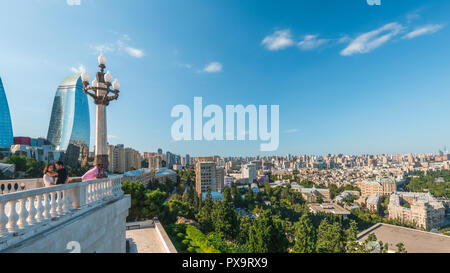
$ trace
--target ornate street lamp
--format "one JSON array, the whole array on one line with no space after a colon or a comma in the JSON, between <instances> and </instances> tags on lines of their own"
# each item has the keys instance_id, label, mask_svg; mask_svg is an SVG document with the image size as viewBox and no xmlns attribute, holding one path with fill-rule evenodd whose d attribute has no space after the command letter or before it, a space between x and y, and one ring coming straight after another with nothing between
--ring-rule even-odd
<instances>
[{"instance_id":1,"label":"ornate street lamp","mask_svg":"<svg viewBox=\"0 0 450 273\"><path fill-rule=\"evenodd\" d=\"M81 76L84 87L84 92L88 95L93 98L96 105L96 135L95 158L94 165L102 164L105 169L108 169L107 136L106 107L109 105L110 101L117 100L119 96L120 84L116 78L113 82L110 71L104 72L106 67L106 59L103 53L98 57L98 60L100 71L96 73L96 77L90 86L90 76L86 70L82 72Z\"/></svg>"}]
</instances>

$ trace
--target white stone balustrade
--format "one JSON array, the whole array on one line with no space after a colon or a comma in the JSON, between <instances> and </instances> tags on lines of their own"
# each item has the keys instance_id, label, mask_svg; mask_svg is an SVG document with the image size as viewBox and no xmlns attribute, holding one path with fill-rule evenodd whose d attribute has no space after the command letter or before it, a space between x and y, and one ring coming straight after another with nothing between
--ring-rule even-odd
<instances>
[{"instance_id":1,"label":"white stone balustrade","mask_svg":"<svg viewBox=\"0 0 450 273\"><path fill-rule=\"evenodd\" d=\"M30 190L43 187L44 186L43 179L23 179L19 180L0 180L0 195L5 194L17 192L26 190Z\"/></svg>"},{"instance_id":2,"label":"white stone balustrade","mask_svg":"<svg viewBox=\"0 0 450 273\"><path fill-rule=\"evenodd\" d=\"M107 201L122 197L123 193L121 185L121 176L115 175L108 178L84 182L61 185L50 187L45 187L21 191L0 195L0 251L6 247L2 242L10 241L12 237L16 237L26 235L27 233L32 234L53 222L56 222L64 218L70 218L72 214L98 206Z\"/></svg>"}]
</instances>

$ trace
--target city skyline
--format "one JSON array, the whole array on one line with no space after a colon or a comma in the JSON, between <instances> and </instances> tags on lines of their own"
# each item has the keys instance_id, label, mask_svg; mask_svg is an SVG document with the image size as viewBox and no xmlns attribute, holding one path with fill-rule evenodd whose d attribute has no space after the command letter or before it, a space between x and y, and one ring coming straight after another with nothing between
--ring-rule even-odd
<instances>
[{"instance_id":1,"label":"city skyline","mask_svg":"<svg viewBox=\"0 0 450 273\"><path fill-rule=\"evenodd\" d=\"M241 3L235 2L193 4L193 8L180 1L162 3L154 1L138 1L132 6L117 2L81 1L79 6L70 6L62 0L45 2L15 1L7 6L21 12L0 18L0 22L9 26L4 33L5 40L0 46L0 73L9 103L15 136L44 137L48 128L55 88L62 79L84 66L94 73L96 55L101 51L105 53L124 89L120 102L108 109L109 144L123 143L142 152L155 151L159 148L179 154L237 156L304 154L381 154L434 153L449 143L450 129L446 126L450 112L446 104L450 98L447 91L450 55L445 45L449 43L446 15L450 9L450 4L444 1L424 4L420 1L411 1L406 5L384 0L381 7L369 6L363 1L333 3L304 1L280 5L270 10L268 1ZM173 142L169 131L174 119L170 117L170 109L177 104L192 105L193 97L203 96L206 104L231 105L280 104L280 146L277 152L263 153L259 152L259 141L214 142ZM91 28L88 11L105 7L108 14L116 14L116 22ZM94 137L95 115L91 114L91 145ZM32 11L38 6L44 11L38 15ZM74 16L80 19L75 22L66 19ZM90 112L95 113L94 104L90 102ZM224 39L227 35L234 35L232 40ZM214 27L207 25L213 19ZM124 8L129 12L119 13Z\"/></svg>"}]
</instances>

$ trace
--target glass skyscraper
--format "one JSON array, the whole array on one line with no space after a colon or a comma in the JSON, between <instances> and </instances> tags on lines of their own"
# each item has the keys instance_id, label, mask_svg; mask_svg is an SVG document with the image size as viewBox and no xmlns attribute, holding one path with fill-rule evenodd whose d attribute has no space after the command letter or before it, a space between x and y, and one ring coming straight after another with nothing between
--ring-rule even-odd
<instances>
[{"instance_id":1,"label":"glass skyscraper","mask_svg":"<svg viewBox=\"0 0 450 273\"><path fill-rule=\"evenodd\" d=\"M2 81L0 76L0 147L5 147L13 145L13 135L11 119L9 107L5 92Z\"/></svg>"},{"instance_id":2,"label":"glass skyscraper","mask_svg":"<svg viewBox=\"0 0 450 273\"><path fill-rule=\"evenodd\" d=\"M80 74L74 74L66 78L59 86L54 99L52 111L47 138L50 143L55 146L55 149L61 151L66 151L70 143L71 144L79 146L81 145L89 147L90 141L90 119L87 95L83 91L83 86Z\"/></svg>"}]
</instances>

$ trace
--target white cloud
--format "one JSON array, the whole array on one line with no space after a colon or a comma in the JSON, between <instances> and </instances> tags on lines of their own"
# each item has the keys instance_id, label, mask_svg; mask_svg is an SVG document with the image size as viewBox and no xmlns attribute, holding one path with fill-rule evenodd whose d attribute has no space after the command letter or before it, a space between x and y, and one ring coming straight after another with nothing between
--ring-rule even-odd
<instances>
[{"instance_id":1,"label":"white cloud","mask_svg":"<svg viewBox=\"0 0 450 273\"><path fill-rule=\"evenodd\" d=\"M297 44L300 49L303 50L311 50L316 48L328 42L330 40L326 39L320 39L319 40L318 35L307 35L305 36L304 37L302 41L301 41Z\"/></svg>"},{"instance_id":2,"label":"white cloud","mask_svg":"<svg viewBox=\"0 0 450 273\"><path fill-rule=\"evenodd\" d=\"M403 28L401 24L394 22L385 25L377 29L360 35L350 42L350 43L345 49L341 51L341 55L346 56L350 56L354 54L362 54L370 52L384 44L400 33Z\"/></svg>"},{"instance_id":3,"label":"white cloud","mask_svg":"<svg viewBox=\"0 0 450 273\"><path fill-rule=\"evenodd\" d=\"M67 5L72 6L80 6L81 4L81 0L66 0Z\"/></svg>"},{"instance_id":4,"label":"white cloud","mask_svg":"<svg viewBox=\"0 0 450 273\"><path fill-rule=\"evenodd\" d=\"M85 71L86 71L86 69L84 65L80 64L78 68L76 67L72 67L70 68L71 72L75 74L79 74Z\"/></svg>"},{"instance_id":5,"label":"white cloud","mask_svg":"<svg viewBox=\"0 0 450 273\"><path fill-rule=\"evenodd\" d=\"M420 27L417 28L407 34L402 38L406 39L412 39L423 35L435 33L443 28L443 25L437 24L433 24L435 25L428 25Z\"/></svg>"},{"instance_id":6,"label":"white cloud","mask_svg":"<svg viewBox=\"0 0 450 273\"><path fill-rule=\"evenodd\" d=\"M271 35L268 36L263 39L262 44L269 50L270 50L274 51L283 49L291 46L295 43L294 42L291 37L291 34L289 29L285 29L287 30L282 30L276 31Z\"/></svg>"},{"instance_id":7,"label":"white cloud","mask_svg":"<svg viewBox=\"0 0 450 273\"><path fill-rule=\"evenodd\" d=\"M91 45L91 48L95 50L97 54L98 53L110 53L116 51L115 44L111 43L104 43L106 44L95 45Z\"/></svg>"},{"instance_id":8,"label":"white cloud","mask_svg":"<svg viewBox=\"0 0 450 273\"><path fill-rule=\"evenodd\" d=\"M140 49L138 49L130 47L126 47L125 50L130 56L137 58L142 58L144 56L144 52Z\"/></svg>"},{"instance_id":9,"label":"white cloud","mask_svg":"<svg viewBox=\"0 0 450 273\"><path fill-rule=\"evenodd\" d=\"M222 71L223 67L223 65L221 63L217 62L211 62L210 64L206 65L203 71L209 73L217 73Z\"/></svg>"},{"instance_id":10,"label":"white cloud","mask_svg":"<svg viewBox=\"0 0 450 273\"><path fill-rule=\"evenodd\" d=\"M343 35L345 36L342 36L336 41L341 44L343 43L347 43L351 41L351 38L347 35Z\"/></svg>"},{"instance_id":11,"label":"white cloud","mask_svg":"<svg viewBox=\"0 0 450 273\"><path fill-rule=\"evenodd\" d=\"M297 133L301 131L298 129L288 129L290 130L285 130L284 133L287 134Z\"/></svg>"},{"instance_id":12,"label":"white cloud","mask_svg":"<svg viewBox=\"0 0 450 273\"><path fill-rule=\"evenodd\" d=\"M143 50L129 46L128 43L132 39L126 34L124 34L114 42L106 43L95 45L90 45L90 47L97 53L95 54L104 53L108 53L119 52L123 51L130 55L131 56L137 58L141 58L145 55Z\"/></svg>"},{"instance_id":13,"label":"white cloud","mask_svg":"<svg viewBox=\"0 0 450 273\"><path fill-rule=\"evenodd\" d=\"M424 9L420 8L418 9L417 9L411 12L406 15L407 22L410 23L415 20L417 20L421 18L420 12Z\"/></svg>"}]
</instances>

